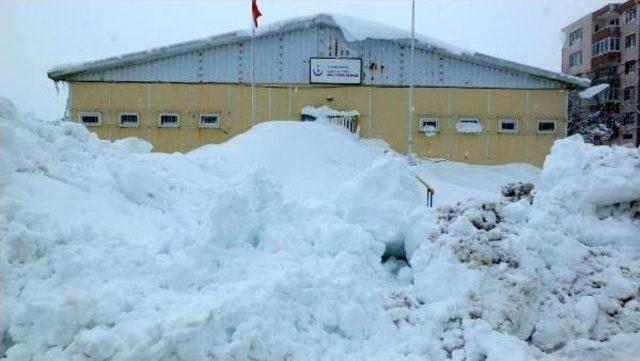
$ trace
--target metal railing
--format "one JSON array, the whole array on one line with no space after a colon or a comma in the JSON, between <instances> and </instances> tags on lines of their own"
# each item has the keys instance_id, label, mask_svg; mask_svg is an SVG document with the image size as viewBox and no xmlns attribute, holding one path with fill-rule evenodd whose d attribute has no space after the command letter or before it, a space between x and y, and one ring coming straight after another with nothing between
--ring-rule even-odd
<instances>
[{"instance_id":1,"label":"metal railing","mask_svg":"<svg viewBox=\"0 0 640 361\"><path fill-rule=\"evenodd\" d=\"M358 117L356 116L333 115L329 115L328 118L330 122L336 125L343 127L347 129L352 133L356 133L358 125Z\"/></svg>"},{"instance_id":2,"label":"metal railing","mask_svg":"<svg viewBox=\"0 0 640 361\"><path fill-rule=\"evenodd\" d=\"M427 206L429 207L433 207L433 200L435 193L435 192L434 188L420 177L417 175L415 175L416 179L427 189Z\"/></svg>"}]
</instances>

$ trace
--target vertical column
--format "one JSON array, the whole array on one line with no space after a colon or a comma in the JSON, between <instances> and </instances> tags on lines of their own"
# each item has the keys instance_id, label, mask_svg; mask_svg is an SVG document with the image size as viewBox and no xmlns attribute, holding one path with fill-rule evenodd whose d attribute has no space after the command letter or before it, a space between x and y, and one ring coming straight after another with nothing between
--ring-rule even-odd
<instances>
[{"instance_id":1,"label":"vertical column","mask_svg":"<svg viewBox=\"0 0 640 361\"><path fill-rule=\"evenodd\" d=\"M368 104L368 121L367 136L368 138L372 138L372 122L373 114L372 109L373 111L372 104L372 95L373 89L372 91L372 86L369 86L369 92L368 97L369 95Z\"/></svg>"}]
</instances>

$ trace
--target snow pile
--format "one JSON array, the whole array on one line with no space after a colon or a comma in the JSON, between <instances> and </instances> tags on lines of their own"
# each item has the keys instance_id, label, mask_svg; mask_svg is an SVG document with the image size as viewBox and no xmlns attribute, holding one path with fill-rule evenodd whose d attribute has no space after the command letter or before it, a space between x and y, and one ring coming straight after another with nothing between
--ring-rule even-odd
<instances>
[{"instance_id":1,"label":"snow pile","mask_svg":"<svg viewBox=\"0 0 640 361\"><path fill-rule=\"evenodd\" d=\"M580 98L585 99L589 99L600 93L610 87L608 83L604 83L593 86L592 86L578 93Z\"/></svg>"},{"instance_id":2,"label":"snow pile","mask_svg":"<svg viewBox=\"0 0 640 361\"><path fill-rule=\"evenodd\" d=\"M468 336L469 330L481 326L500 332L505 341L517 353L506 359L627 360L640 354L640 347L637 342L640 330L640 222L631 210L640 200L640 157L636 149L596 147L583 143L581 137L572 137L556 143L544 166L537 192L532 197L530 185L505 190L506 199L496 202L477 201L441 208L436 215L438 230L427 235L427 243L417 248L409 259L414 275L415 297L426 304L435 304L453 310L450 316L459 318L455 340L442 346L455 359L469 358L468 342L479 340ZM490 358L492 350L488 348L483 355Z\"/></svg>"},{"instance_id":3,"label":"snow pile","mask_svg":"<svg viewBox=\"0 0 640 361\"><path fill-rule=\"evenodd\" d=\"M437 132L437 128L435 126L430 125L422 127L421 132L425 135L429 137L431 137L435 136Z\"/></svg>"},{"instance_id":4,"label":"snow pile","mask_svg":"<svg viewBox=\"0 0 640 361\"><path fill-rule=\"evenodd\" d=\"M356 110L344 111L335 110L325 105L320 107L306 106L301 109L301 114L311 116L317 120L327 120L333 117L358 117L360 113Z\"/></svg>"},{"instance_id":5,"label":"snow pile","mask_svg":"<svg viewBox=\"0 0 640 361\"><path fill-rule=\"evenodd\" d=\"M483 127L481 123L480 122L476 122L460 120L460 121L456 122L455 126L458 133L473 134L481 133L483 129Z\"/></svg>"},{"instance_id":6,"label":"snow pile","mask_svg":"<svg viewBox=\"0 0 640 361\"><path fill-rule=\"evenodd\" d=\"M264 124L222 146L209 146L187 155L149 153L146 142L129 140L115 144L99 140L78 123L44 122L18 117L2 120L3 174L1 208L0 281L3 285L3 303L0 327L2 350L11 359L72 359L211 359L288 359L339 358L348 353L359 359L371 354L397 330L385 310L396 284L395 276L379 263L388 242L401 240L404 215L427 200L403 160L377 144L364 146L348 132L322 124L285 122ZM324 181L332 183L334 192L342 187L340 179L347 181L346 189L336 193L334 200L318 197L331 189L301 191L306 176L308 187L322 186ZM372 203L378 207L366 211L386 217L383 221L396 228L388 231L357 213ZM363 184L390 170L395 174L383 184ZM272 165L284 159L292 161L293 174ZM288 149L272 148L284 139L292 140ZM393 213L384 210L388 198L396 200ZM253 161L269 159L265 170ZM364 195L366 189L382 192ZM278 182L297 177L303 180ZM290 201L282 193L290 193Z\"/></svg>"},{"instance_id":7,"label":"snow pile","mask_svg":"<svg viewBox=\"0 0 640 361\"><path fill-rule=\"evenodd\" d=\"M313 199L324 200L331 195L343 184L364 170L377 158L385 155L389 150L387 145L381 142L358 140L356 136L340 128L316 122L280 121L262 123L253 127L251 131L233 138L224 144L203 146L186 155L190 160L198 163L208 172L227 176L259 169L281 184L284 197L288 199L305 200Z\"/></svg>"},{"instance_id":8,"label":"snow pile","mask_svg":"<svg viewBox=\"0 0 640 361\"><path fill-rule=\"evenodd\" d=\"M379 143L365 142L340 129L315 122L274 122L262 124L222 145L207 146L188 154L149 153L149 143L131 139L115 144L98 139L79 124L25 119L1 103L2 196L0 200L0 281L4 288L0 316L0 354L11 360L69 359L124 360L140 359L307 360L438 360L619 359L639 353L640 306L638 302L640 226L632 214L638 198L638 150L591 147L574 137L555 145L538 186L512 186L503 197L469 201L432 210L426 207L426 192L413 174L433 170L429 182L468 194L490 194L496 181L515 179L520 167L478 167L424 163L410 170L405 159ZM465 187L463 172L484 178L473 188Z\"/></svg>"}]
</instances>

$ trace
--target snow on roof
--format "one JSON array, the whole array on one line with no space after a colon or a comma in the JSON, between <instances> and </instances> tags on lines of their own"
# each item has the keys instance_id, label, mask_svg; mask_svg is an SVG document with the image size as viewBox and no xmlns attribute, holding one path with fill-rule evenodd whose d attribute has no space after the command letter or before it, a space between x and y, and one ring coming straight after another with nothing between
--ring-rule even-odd
<instances>
[{"instance_id":1,"label":"snow on roof","mask_svg":"<svg viewBox=\"0 0 640 361\"><path fill-rule=\"evenodd\" d=\"M580 98L585 99L587 99L591 98L600 93L609 87L609 83L602 83L604 84L599 84L588 88L585 90L580 92L579 94Z\"/></svg>"},{"instance_id":2,"label":"snow on roof","mask_svg":"<svg viewBox=\"0 0 640 361\"><path fill-rule=\"evenodd\" d=\"M262 26L255 32L258 37L273 33L310 27L316 25L333 26L339 28L348 42L357 42L370 39L396 41L405 43L410 41L412 33L403 29L372 21L340 14L323 13L315 15L291 18ZM58 66L51 68L48 72L48 76L54 80L65 80L66 76L81 72L109 68L147 61L205 48L241 41L250 37L251 33L247 30L240 30L206 38L143 51L91 62ZM421 34L415 34L416 47L440 52L450 56L462 57L470 61L483 63L566 83L582 88L589 86L591 80L562 73L558 73L494 57L458 47Z\"/></svg>"}]
</instances>

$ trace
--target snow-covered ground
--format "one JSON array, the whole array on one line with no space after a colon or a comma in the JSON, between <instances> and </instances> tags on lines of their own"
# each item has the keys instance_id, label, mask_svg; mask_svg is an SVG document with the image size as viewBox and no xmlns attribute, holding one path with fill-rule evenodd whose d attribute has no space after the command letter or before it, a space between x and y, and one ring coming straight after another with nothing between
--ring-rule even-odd
<instances>
[{"instance_id":1,"label":"snow-covered ground","mask_svg":"<svg viewBox=\"0 0 640 361\"><path fill-rule=\"evenodd\" d=\"M266 122L222 145L206 146L187 154L149 153L149 144L141 140L101 141L77 123L43 122L20 115L0 98L1 142L0 282L3 287L0 308L1 353L11 360L80 360L468 360L636 360L640 354L640 157L637 149L593 147L574 137L556 143L541 172L530 165L478 166L423 160L414 168L380 141L366 141L327 123ZM416 174L434 186L438 208L426 208L426 190L416 179ZM518 186L500 196L500 185L518 181L535 182L533 194ZM382 255L406 255L407 261Z\"/></svg>"}]
</instances>

